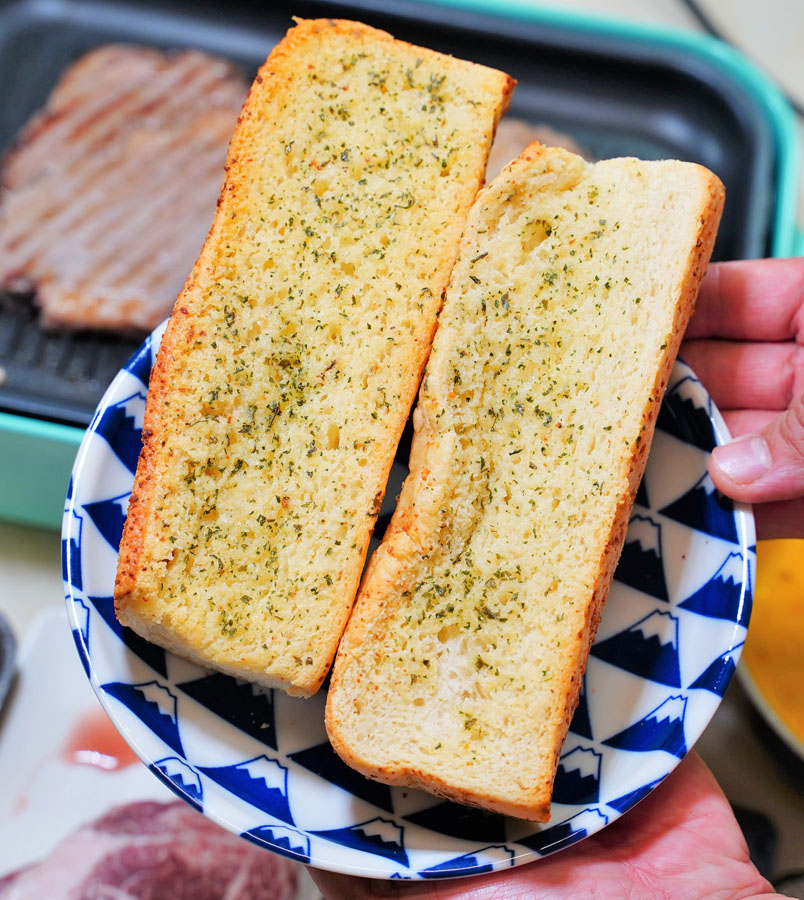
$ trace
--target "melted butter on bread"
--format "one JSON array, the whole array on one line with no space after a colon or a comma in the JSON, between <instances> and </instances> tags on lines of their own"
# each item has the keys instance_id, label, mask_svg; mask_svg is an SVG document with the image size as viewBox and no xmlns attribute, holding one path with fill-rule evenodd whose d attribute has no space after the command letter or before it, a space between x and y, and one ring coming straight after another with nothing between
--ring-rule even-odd
<instances>
[{"instance_id":1,"label":"melted butter on bread","mask_svg":"<svg viewBox=\"0 0 804 900\"><path fill-rule=\"evenodd\" d=\"M546 821L558 757L578 696L587 657L620 552L666 384L712 248L723 201L722 185L713 174L694 164L619 159L590 164L569 152L532 145L481 193L474 205L449 287L415 413L411 471L382 544L374 554L336 660L327 705L327 729L334 747L348 764L380 781L417 787L457 801L537 821Z\"/></svg>"},{"instance_id":2,"label":"melted butter on bread","mask_svg":"<svg viewBox=\"0 0 804 900\"><path fill-rule=\"evenodd\" d=\"M115 599L118 619L145 637L201 664L298 695L312 695L326 675L352 605L390 466L420 378L466 216L483 178L489 146L513 84L505 74L414 46L352 21L301 21L272 52L257 76L230 146L226 178L210 235L178 301L161 346L149 390L144 443L120 553Z\"/></svg>"}]
</instances>

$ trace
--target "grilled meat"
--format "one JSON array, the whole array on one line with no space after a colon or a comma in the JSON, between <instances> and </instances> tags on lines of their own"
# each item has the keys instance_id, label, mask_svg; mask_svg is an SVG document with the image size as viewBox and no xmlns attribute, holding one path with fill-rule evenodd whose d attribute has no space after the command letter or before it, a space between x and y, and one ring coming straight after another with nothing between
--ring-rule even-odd
<instances>
[{"instance_id":1,"label":"grilled meat","mask_svg":"<svg viewBox=\"0 0 804 900\"><path fill-rule=\"evenodd\" d=\"M209 229L219 192L228 142L247 92L247 85L228 62L198 51L164 52L142 47L107 45L85 54L64 73L45 105L29 122L5 160L0 178L0 288L10 292L35 292L43 325L48 328L99 329L136 333L150 330L168 315Z\"/></svg>"}]
</instances>

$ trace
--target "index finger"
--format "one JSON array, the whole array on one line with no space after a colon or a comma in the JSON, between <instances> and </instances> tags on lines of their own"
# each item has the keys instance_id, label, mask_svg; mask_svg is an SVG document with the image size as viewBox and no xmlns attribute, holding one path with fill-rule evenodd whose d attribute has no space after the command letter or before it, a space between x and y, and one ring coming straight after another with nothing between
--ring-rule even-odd
<instances>
[{"instance_id":1,"label":"index finger","mask_svg":"<svg viewBox=\"0 0 804 900\"><path fill-rule=\"evenodd\" d=\"M686 337L707 337L757 341L774 341L795 338L804 343L804 258L768 259L715 263L710 266L702 283L695 311L687 330Z\"/></svg>"}]
</instances>

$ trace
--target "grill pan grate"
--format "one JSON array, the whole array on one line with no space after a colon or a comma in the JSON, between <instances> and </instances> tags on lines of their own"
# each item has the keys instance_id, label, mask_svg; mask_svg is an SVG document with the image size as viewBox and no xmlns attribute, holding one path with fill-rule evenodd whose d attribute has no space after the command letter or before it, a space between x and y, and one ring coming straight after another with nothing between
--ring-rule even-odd
<instances>
[{"instance_id":1,"label":"grill pan grate","mask_svg":"<svg viewBox=\"0 0 804 900\"><path fill-rule=\"evenodd\" d=\"M379 5L368 0L297 0L293 3L240 0L225 5L211 0L111 0L100 5L90 0L67 0L55 5L28 0L0 0L0 152L9 146L28 117L42 105L61 71L82 53L104 42L125 41L159 47L195 47L232 59L249 77L290 25L292 16L362 19L401 38L506 70L518 80L510 114L566 132L597 157L635 155L647 158L672 157L700 162L717 172L726 185L727 201L714 259L750 258L767 254L774 197L774 151L764 115L742 88L711 63L671 48L661 48L608 35L544 26L403 0ZM135 340L95 333L63 334L41 332L30 298L0 296L0 410L84 427L89 422L105 388L138 344Z\"/></svg>"},{"instance_id":2,"label":"grill pan grate","mask_svg":"<svg viewBox=\"0 0 804 900\"><path fill-rule=\"evenodd\" d=\"M31 297L0 294L0 409L9 412L38 417L73 425L85 426L90 420L104 390L139 344L135 339L84 332L72 334L43 331L39 326L37 314Z\"/></svg>"}]
</instances>

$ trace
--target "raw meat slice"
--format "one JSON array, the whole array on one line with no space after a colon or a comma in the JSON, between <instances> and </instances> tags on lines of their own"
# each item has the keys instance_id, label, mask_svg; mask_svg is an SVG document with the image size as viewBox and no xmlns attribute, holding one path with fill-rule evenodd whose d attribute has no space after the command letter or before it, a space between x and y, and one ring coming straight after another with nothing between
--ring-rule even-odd
<instances>
[{"instance_id":1,"label":"raw meat slice","mask_svg":"<svg viewBox=\"0 0 804 900\"><path fill-rule=\"evenodd\" d=\"M297 896L297 864L233 836L185 804L144 801L120 806L66 838L44 861L0 879L0 900L176 900L291 900Z\"/></svg>"}]
</instances>

